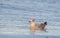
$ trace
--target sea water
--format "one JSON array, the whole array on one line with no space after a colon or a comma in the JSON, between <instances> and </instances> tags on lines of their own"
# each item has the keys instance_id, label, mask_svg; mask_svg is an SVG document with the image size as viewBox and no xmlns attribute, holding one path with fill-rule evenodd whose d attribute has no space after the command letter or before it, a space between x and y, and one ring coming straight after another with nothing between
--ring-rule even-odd
<instances>
[{"instance_id":1,"label":"sea water","mask_svg":"<svg viewBox=\"0 0 60 38\"><path fill-rule=\"evenodd\" d=\"M0 38L60 38L60 0L0 0ZM46 21L47 21L48 24L47 25L45 29L49 32L42 32L44 31L40 32L41 31L35 32L35 34L34 35L30 35L30 31L29 27L30 25L29 20L32 18L34 18L36 23L39 23L37 24L42 23Z\"/></svg>"}]
</instances>

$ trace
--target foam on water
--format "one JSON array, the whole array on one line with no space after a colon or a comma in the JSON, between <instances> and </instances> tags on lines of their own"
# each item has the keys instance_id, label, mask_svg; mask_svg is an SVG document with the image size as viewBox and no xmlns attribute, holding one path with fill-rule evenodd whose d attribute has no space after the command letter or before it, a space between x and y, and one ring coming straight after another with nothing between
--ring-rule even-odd
<instances>
[{"instance_id":1,"label":"foam on water","mask_svg":"<svg viewBox=\"0 0 60 38\"><path fill-rule=\"evenodd\" d=\"M4 35L6 34L7 35L30 35L31 34L29 29L25 29L13 28L1 28L0 31L0 36L1 34ZM56 36L60 36L60 26L48 26L47 25L46 30L48 32L40 31L39 30L34 33L34 35L43 35Z\"/></svg>"}]
</instances>

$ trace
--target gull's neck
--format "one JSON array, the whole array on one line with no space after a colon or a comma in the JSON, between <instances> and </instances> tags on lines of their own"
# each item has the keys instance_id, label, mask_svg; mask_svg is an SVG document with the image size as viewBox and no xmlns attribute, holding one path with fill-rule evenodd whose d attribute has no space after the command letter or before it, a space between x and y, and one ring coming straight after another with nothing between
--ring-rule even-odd
<instances>
[{"instance_id":1,"label":"gull's neck","mask_svg":"<svg viewBox=\"0 0 60 38\"><path fill-rule=\"evenodd\" d=\"M31 26L35 26L35 22L31 22Z\"/></svg>"}]
</instances>

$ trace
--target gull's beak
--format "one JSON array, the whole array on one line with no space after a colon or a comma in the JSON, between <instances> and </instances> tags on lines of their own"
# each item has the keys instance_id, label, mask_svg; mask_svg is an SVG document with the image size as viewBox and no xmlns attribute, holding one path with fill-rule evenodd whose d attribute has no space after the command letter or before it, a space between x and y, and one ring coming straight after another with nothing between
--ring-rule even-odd
<instances>
[{"instance_id":1,"label":"gull's beak","mask_svg":"<svg viewBox=\"0 0 60 38\"><path fill-rule=\"evenodd\" d=\"M29 22L30 22L30 21L29 20Z\"/></svg>"}]
</instances>

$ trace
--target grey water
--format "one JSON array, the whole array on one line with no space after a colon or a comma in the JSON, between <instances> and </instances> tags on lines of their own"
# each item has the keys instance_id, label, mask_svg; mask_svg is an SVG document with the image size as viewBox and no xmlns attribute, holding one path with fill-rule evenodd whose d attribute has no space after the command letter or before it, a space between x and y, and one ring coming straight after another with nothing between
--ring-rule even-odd
<instances>
[{"instance_id":1,"label":"grey water","mask_svg":"<svg viewBox=\"0 0 60 38\"><path fill-rule=\"evenodd\" d=\"M31 36L33 37L29 36L23 35L14 36L2 35L4 36L0 35L0 38L60 38L60 36Z\"/></svg>"}]
</instances>

